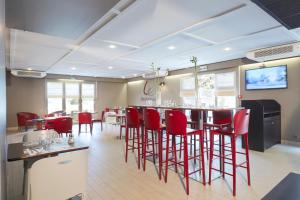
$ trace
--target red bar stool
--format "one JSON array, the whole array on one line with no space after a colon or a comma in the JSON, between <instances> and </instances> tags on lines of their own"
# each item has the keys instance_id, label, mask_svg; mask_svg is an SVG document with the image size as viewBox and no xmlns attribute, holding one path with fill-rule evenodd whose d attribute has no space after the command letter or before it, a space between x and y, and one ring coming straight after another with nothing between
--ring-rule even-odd
<instances>
[{"instance_id":1,"label":"red bar stool","mask_svg":"<svg viewBox=\"0 0 300 200\"><path fill-rule=\"evenodd\" d=\"M186 193L189 194L189 175L198 172L202 172L203 185L205 185L205 175L204 156L203 143L204 145L203 136L203 130L199 130L187 128L187 119L184 113L180 111L176 110L166 110L165 114L166 124L166 133L167 137L166 144L165 179L165 182L167 182L168 171L169 163L168 165L169 160L170 142L170 135L172 138L171 148L171 152L173 155L171 161L170 159L171 165L175 165L175 172L177 172L177 165L184 166L184 176L186 180ZM199 155L195 155L191 156L188 155L188 136L192 136L194 135L199 135L200 139L199 140ZM176 136L179 136L183 138L183 145L184 157L183 161L177 161ZM189 160L193 160L195 156L198 159L200 159L201 163L198 170L192 171L194 172L189 172Z\"/></svg>"},{"instance_id":2,"label":"red bar stool","mask_svg":"<svg viewBox=\"0 0 300 200\"><path fill-rule=\"evenodd\" d=\"M205 139L207 156L208 159L209 151L209 147L208 142L209 144L209 139L208 132L210 132L212 130L218 129L226 127L231 127L232 123L232 118L233 118L231 110L218 110L212 112L212 116L213 120L212 121L208 121L206 120L203 125L203 126L205 133ZM221 135L219 138L219 144L214 143L215 145L219 145L220 155L221 153ZM205 111L204 113L206 113Z\"/></svg>"},{"instance_id":3,"label":"red bar stool","mask_svg":"<svg viewBox=\"0 0 300 200\"><path fill-rule=\"evenodd\" d=\"M248 135L248 131L250 111L249 109L244 109L237 112L234 117L234 123L233 128L228 127L224 127L215 130L211 130L210 135L210 146L209 171L209 184L211 184L211 180L212 170L219 171L222 173L223 179L225 176L225 174L233 177L233 196L237 195L236 194L236 168L238 167L247 168L247 174L248 184L250 187L250 169L249 156ZM214 154L214 135L221 135L222 137L221 145L222 149L222 154L218 155ZM242 136L245 143L245 152L240 152L236 151L236 141L238 136ZM223 162L223 169L217 169L213 167L213 157L215 156L221 157L221 161ZM237 165L236 160L236 154L244 154L246 157L246 161ZM225 168L225 164L232 164L232 174L228 173ZM230 147L224 144L225 135L230 138ZM226 155L226 152L230 152L230 153ZM231 158L229 157L231 154Z\"/></svg>"},{"instance_id":4,"label":"red bar stool","mask_svg":"<svg viewBox=\"0 0 300 200\"><path fill-rule=\"evenodd\" d=\"M152 156L154 164L155 164L156 156L158 156L159 162L159 178L161 181L162 169L162 130L164 127L160 122L160 115L158 111L154 109L148 108L144 110L143 116L144 122L144 127L143 148L143 160L144 158L143 168L144 172L146 168L146 159L148 156ZM152 146L152 150L147 150L147 149L149 142L150 142ZM149 131L151 131L151 139L148 138ZM158 152L155 150L158 143Z\"/></svg>"},{"instance_id":5,"label":"red bar stool","mask_svg":"<svg viewBox=\"0 0 300 200\"><path fill-rule=\"evenodd\" d=\"M141 125L140 122L138 110L135 108L133 108L129 107L131 108L126 108L126 130L125 139L126 145L125 162L127 162L128 158L128 150L132 150L134 152L137 148L138 154L138 169L140 169L140 163L141 149L140 130ZM129 131L132 130L133 130L133 134L132 138L129 138ZM132 145L129 144L129 140L132 140ZM135 147L135 145L137 142L137 147Z\"/></svg>"},{"instance_id":6,"label":"red bar stool","mask_svg":"<svg viewBox=\"0 0 300 200\"><path fill-rule=\"evenodd\" d=\"M92 122L92 114L88 112L81 112L79 113L78 114L78 118L79 132L80 135L81 131L81 125L84 124L89 124L90 128L90 132L92 136L93 123Z\"/></svg>"}]
</instances>

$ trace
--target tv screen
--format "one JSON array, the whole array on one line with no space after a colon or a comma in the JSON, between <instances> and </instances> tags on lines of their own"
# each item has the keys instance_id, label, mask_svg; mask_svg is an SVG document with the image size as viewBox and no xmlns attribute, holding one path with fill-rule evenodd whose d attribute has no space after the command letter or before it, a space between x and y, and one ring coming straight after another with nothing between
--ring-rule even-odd
<instances>
[{"instance_id":1,"label":"tv screen","mask_svg":"<svg viewBox=\"0 0 300 200\"><path fill-rule=\"evenodd\" d=\"M285 65L279 65L281 66L268 67L246 70L245 75L245 84L246 90L254 90L273 89L280 89L287 88L288 83L287 80L287 66Z\"/></svg>"}]
</instances>

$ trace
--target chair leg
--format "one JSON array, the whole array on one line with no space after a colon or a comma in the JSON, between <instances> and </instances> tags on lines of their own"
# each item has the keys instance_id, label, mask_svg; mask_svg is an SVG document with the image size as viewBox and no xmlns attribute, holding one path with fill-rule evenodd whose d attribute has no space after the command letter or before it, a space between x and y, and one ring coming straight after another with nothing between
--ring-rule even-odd
<instances>
[{"instance_id":1,"label":"chair leg","mask_svg":"<svg viewBox=\"0 0 300 200\"><path fill-rule=\"evenodd\" d=\"M132 146L132 152L134 152L135 144L135 128L131 128L130 130L133 135L132 136L133 138L132 142L133 140L132 144L133 148Z\"/></svg>"},{"instance_id":2,"label":"chair leg","mask_svg":"<svg viewBox=\"0 0 300 200\"><path fill-rule=\"evenodd\" d=\"M157 131L158 143L158 147L159 163L159 180L161 180L162 172L162 152L163 154L162 149L162 137L161 130L159 130Z\"/></svg>"},{"instance_id":3,"label":"chair leg","mask_svg":"<svg viewBox=\"0 0 300 200\"><path fill-rule=\"evenodd\" d=\"M179 153L179 157L181 160L182 150L182 136L180 136L180 142Z\"/></svg>"},{"instance_id":4,"label":"chair leg","mask_svg":"<svg viewBox=\"0 0 300 200\"><path fill-rule=\"evenodd\" d=\"M188 159L188 151L187 138L188 137L184 136L184 174L186 181L186 192L188 196L189 194L189 174Z\"/></svg>"},{"instance_id":5,"label":"chair leg","mask_svg":"<svg viewBox=\"0 0 300 200\"><path fill-rule=\"evenodd\" d=\"M222 173L222 177L225 178L225 137L223 134L221 137L221 142L220 140L221 146L221 166L220 170Z\"/></svg>"},{"instance_id":6,"label":"chair leg","mask_svg":"<svg viewBox=\"0 0 300 200\"><path fill-rule=\"evenodd\" d=\"M103 131L103 124L101 120L100 124L101 122L101 131Z\"/></svg>"},{"instance_id":7,"label":"chair leg","mask_svg":"<svg viewBox=\"0 0 300 200\"><path fill-rule=\"evenodd\" d=\"M178 170L177 165L177 159L176 144L176 137L174 136L172 136L172 155L174 160L175 172L177 173Z\"/></svg>"},{"instance_id":8,"label":"chair leg","mask_svg":"<svg viewBox=\"0 0 300 200\"><path fill-rule=\"evenodd\" d=\"M194 164L196 164L196 135L193 136L194 138L193 148L195 149L193 149L194 151ZM200 139L199 138L199 140L200 140ZM200 148L200 147L199 146L199 148ZM191 137L192 137L192 136L191 136Z\"/></svg>"},{"instance_id":9,"label":"chair leg","mask_svg":"<svg viewBox=\"0 0 300 200\"><path fill-rule=\"evenodd\" d=\"M146 128L144 131L142 146L143 146L143 169L145 172L146 164L146 153L147 149L146 148L146 142L147 136L146 138L147 132Z\"/></svg>"},{"instance_id":10,"label":"chair leg","mask_svg":"<svg viewBox=\"0 0 300 200\"><path fill-rule=\"evenodd\" d=\"M122 126L120 126L120 136L119 138L121 141L122 137ZM101 126L102 126L102 125L101 124Z\"/></svg>"},{"instance_id":11,"label":"chair leg","mask_svg":"<svg viewBox=\"0 0 300 200\"><path fill-rule=\"evenodd\" d=\"M166 144L166 158L165 173L165 182L167 182L168 172L168 167L169 153L169 134L168 131L166 135L167 135Z\"/></svg>"},{"instance_id":12,"label":"chair leg","mask_svg":"<svg viewBox=\"0 0 300 200\"><path fill-rule=\"evenodd\" d=\"M198 137L200 137L199 140L200 157L201 161L202 178L203 185L206 185L205 169L205 163L204 156L205 158L204 151L204 134L202 134Z\"/></svg>"},{"instance_id":13,"label":"chair leg","mask_svg":"<svg viewBox=\"0 0 300 200\"><path fill-rule=\"evenodd\" d=\"M250 176L250 166L249 153L249 149L248 138L248 134L244 134L243 139L244 139L245 147L246 158L247 168L247 175L248 183L249 187L251 185Z\"/></svg>"},{"instance_id":14,"label":"chair leg","mask_svg":"<svg viewBox=\"0 0 300 200\"><path fill-rule=\"evenodd\" d=\"M153 163L156 164L156 160L155 162L156 158L155 160L156 156L155 152L156 154L155 147L155 140L153 130L152 130L151 134L152 140L152 144L151 142L152 146L152 150L153 158Z\"/></svg>"},{"instance_id":15,"label":"chair leg","mask_svg":"<svg viewBox=\"0 0 300 200\"><path fill-rule=\"evenodd\" d=\"M209 180L208 184L211 185L212 168L213 160L214 143L214 136L213 132L210 132L210 149L209 154L210 152L209 161Z\"/></svg>"},{"instance_id":16,"label":"chair leg","mask_svg":"<svg viewBox=\"0 0 300 200\"><path fill-rule=\"evenodd\" d=\"M93 124L91 122L90 127L90 132L92 136L93 128Z\"/></svg>"},{"instance_id":17,"label":"chair leg","mask_svg":"<svg viewBox=\"0 0 300 200\"><path fill-rule=\"evenodd\" d=\"M233 136L231 136L231 140L232 156L232 165L233 171L232 169L233 175L233 196L236 196L236 146L235 142L236 138Z\"/></svg>"},{"instance_id":18,"label":"chair leg","mask_svg":"<svg viewBox=\"0 0 300 200\"><path fill-rule=\"evenodd\" d=\"M138 150L138 169L140 169L140 160L141 162L140 154L141 156L140 151L140 131L138 127L137 129L137 133L138 147L137 146Z\"/></svg>"},{"instance_id":19,"label":"chair leg","mask_svg":"<svg viewBox=\"0 0 300 200\"><path fill-rule=\"evenodd\" d=\"M205 146L206 150L206 155L208 161L209 159L209 151L208 136L208 131L207 127L203 127L204 137Z\"/></svg>"},{"instance_id":20,"label":"chair leg","mask_svg":"<svg viewBox=\"0 0 300 200\"><path fill-rule=\"evenodd\" d=\"M81 131L81 124L79 124L79 130L78 135L80 135Z\"/></svg>"},{"instance_id":21,"label":"chair leg","mask_svg":"<svg viewBox=\"0 0 300 200\"><path fill-rule=\"evenodd\" d=\"M128 134L129 136L128 130L129 132L128 127L126 127L125 130L125 141L126 145L125 154L125 162L127 162L128 156Z\"/></svg>"}]
</instances>

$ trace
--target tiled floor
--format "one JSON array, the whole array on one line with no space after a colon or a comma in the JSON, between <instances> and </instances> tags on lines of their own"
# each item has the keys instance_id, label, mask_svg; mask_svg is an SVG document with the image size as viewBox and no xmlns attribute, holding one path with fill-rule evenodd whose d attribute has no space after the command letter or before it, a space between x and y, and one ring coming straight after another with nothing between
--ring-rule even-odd
<instances>
[{"instance_id":1,"label":"tiled floor","mask_svg":"<svg viewBox=\"0 0 300 200\"><path fill-rule=\"evenodd\" d=\"M157 200L170 199L174 200L191 199L214 199L218 200L233 199L231 191L231 178L227 176L226 180L220 179L214 180L211 186L208 185L204 186L200 183L192 180L190 182L190 196L186 195L184 188L177 174L173 171L169 170L168 184L158 180L157 171L152 163L147 162L147 168L146 172L137 169L136 160L133 153L129 153L129 160L127 165L124 160L124 141L117 138L119 134L119 127L105 124L103 132L100 131L100 126L95 125L92 137L89 133L83 133L75 140L81 140L90 143L88 170L88 176L87 199L92 200L136 200L153 199ZM296 147L284 145L278 145L262 153L250 151L252 186L248 188L245 177L246 174L244 169L240 169L237 178L237 195L236 199L248 200L249 199L259 199L267 193L290 172L300 173L300 147ZM74 127L74 134L77 135L77 127Z\"/></svg>"}]
</instances>

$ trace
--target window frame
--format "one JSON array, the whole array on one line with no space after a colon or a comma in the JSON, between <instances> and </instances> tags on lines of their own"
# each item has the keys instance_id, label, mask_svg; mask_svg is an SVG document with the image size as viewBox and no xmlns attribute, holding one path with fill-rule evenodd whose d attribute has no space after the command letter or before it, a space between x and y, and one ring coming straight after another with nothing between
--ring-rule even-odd
<instances>
[{"instance_id":1,"label":"window frame","mask_svg":"<svg viewBox=\"0 0 300 200\"><path fill-rule=\"evenodd\" d=\"M86 83L89 84L94 84L94 108L94 112L96 111L96 107L97 93L98 82L96 81L77 80L71 80L65 79L67 80L53 79L46 79L45 90L46 91L45 94L46 112L49 113L48 104L48 82L52 82L56 83L58 82L62 83L63 87L62 102L62 109L65 113L66 111L66 97L67 99L66 92L66 83L79 83L79 112L82 112L82 84Z\"/></svg>"}]
</instances>

